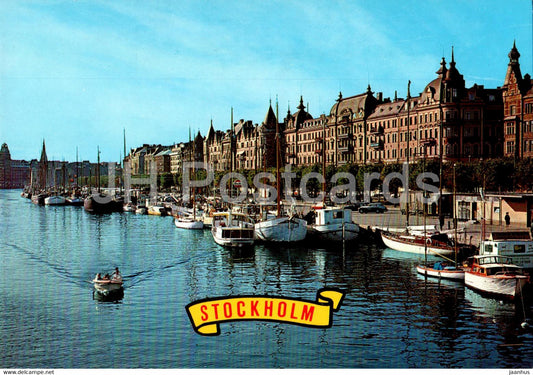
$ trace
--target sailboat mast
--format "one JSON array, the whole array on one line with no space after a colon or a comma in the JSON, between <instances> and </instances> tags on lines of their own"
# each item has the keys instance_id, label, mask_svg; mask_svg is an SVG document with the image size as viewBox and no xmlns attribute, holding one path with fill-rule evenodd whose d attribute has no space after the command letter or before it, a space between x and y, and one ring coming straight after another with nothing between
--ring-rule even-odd
<instances>
[{"instance_id":1,"label":"sailboat mast","mask_svg":"<svg viewBox=\"0 0 533 375\"><path fill-rule=\"evenodd\" d=\"M195 178L195 143L193 139L192 144L191 156L192 166L192 174L194 180ZM195 189L193 186L192 190L192 194L193 214L193 219L196 220L195 212ZM190 128L189 126L189 141L191 141Z\"/></svg>"},{"instance_id":2,"label":"sailboat mast","mask_svg":"<svg viewBox=\"0 0 533 375\"><path fill-rule=\"evenodd\" d=\"M454 162L453 169L453 214L454 236L454 248L455 260L457 263L457 247L458 235L456 208L456 165Z\"/></svg>"},{"instance_id":3,"label":"sailboat mast","mask_svg":"<svg viewBox=\"0 0 533 375\"><path fill-rule=\"evenodd\" d=\"M79 169L78 152L78 146L76 146L76 188L80 187L79 186Z\"/></svg>"},{"instance_id":4,"label":"sailboat mast","mask_svg":"<svg viewBox=\"0 0 533 375\"><path fill-rule=\"evenodd\" d=\"M279 131L278 110L278 101L276 97L276 180L277 202L277 217L281 216L281 199L280 178L280 135Z\"/></svg>"},{"instance_id":5,"label":"sailboat mast","mask_svg":"<svg viewBox=\"0 0 533 375\"><path fill-rule=\"evenodd\" d=\"M96 180L98 193L102 192L101 191L100 182L100 153L99 146L97 146L97 157L96 176Z\"/></svg>"},{"instance_id":6,"label":"sailboat mast","mask_svg":"<svg viewBox=\"0 0 533 375\"><path fill-rule=\"evenodd\" d=\"M407 149L406 153L407 167L407 176L409 176L410 151L410 142L411 138L409 126L410 124L410 88L411 80L408 81L407 94L406 102L407 108ZM409 177L407 177L406 186L407 197L406 206L406 228L409 227L409 209L410 211L409 204L410 199L409 184Z\"/></svg>"},{"instance_id":7,"label":"sailboat mast","mask_svg":"<svg viewBox=\"0 0 533 375\"><path fill-rule=\"evenodd\" d=\"M323 207L325 207L326 191L326 122L325 118L322 119L323 123L322 145L322 168L323 180L322 184L323 200Z\"/></svg>"}]
</instances>

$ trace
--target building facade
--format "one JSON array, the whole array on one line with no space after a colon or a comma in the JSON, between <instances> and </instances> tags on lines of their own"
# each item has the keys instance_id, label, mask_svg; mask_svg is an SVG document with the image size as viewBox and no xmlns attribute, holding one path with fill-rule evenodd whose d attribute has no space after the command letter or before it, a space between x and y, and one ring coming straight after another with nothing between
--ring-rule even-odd
<instances>
[{"instance_id":1,"label":"building facade","mask_svg":"<svg viewBox=\"0 0 533 375\"><path fill-rule=\"evenodd\" d=\"M517 49L514 43L512 48L508 55L509 61L503 87L504 111L504 139L505 137L504 156L513 157L515 160L533 156L533 83L529 74L522 76L519 61L520 54Z\"/></svg>"}]
</instances>

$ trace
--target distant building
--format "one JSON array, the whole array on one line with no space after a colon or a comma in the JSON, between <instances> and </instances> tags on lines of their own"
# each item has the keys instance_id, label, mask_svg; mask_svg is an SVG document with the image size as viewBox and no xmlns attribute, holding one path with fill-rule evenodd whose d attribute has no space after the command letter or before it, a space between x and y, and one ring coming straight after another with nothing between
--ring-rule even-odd
<instances>
[{"instance_id":1,"label":"distant building","mask_svg":"<svg viewBox=\"0 0 533 375\"><path fill-rule=\"evenodd\" d=\"M0 149L0 189L5 189L22 188L29 184L31 171L29 162L22 160L12 160L7 143L3 143Z\"/></svg>"},{"instance_id":2,"label":"distant building","mask_svg":"<svg viewBox=\"0 0 533 375\"><path fill-rule=\"evenodd\" d=\"M517 49L514 43L512 48L508 55L509 61L503 87L504 115L504 126L505 140L504 155L510 157L517 159L533 156L533 83L529 74L522 76L519 61L520 54Z\"/></svg>"}]
</instances>

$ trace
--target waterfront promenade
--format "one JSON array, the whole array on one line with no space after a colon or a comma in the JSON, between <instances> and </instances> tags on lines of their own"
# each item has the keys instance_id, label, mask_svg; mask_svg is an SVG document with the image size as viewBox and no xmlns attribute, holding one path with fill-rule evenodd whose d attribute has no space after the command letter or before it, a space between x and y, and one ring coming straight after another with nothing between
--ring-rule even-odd
<instances>
[{"instance_id":1,"label":"waterfront promenade","mask_svg":"<svg viewBox=\"0 0 533 375\"><path fill-rule=\"evenodd\" d=\"M388 211L382 214L370 213L362 214L358 212L353 212L352 216L355 223L359 224L361 228L370 229L376 228L395 230L405 228L406 224L406 216L401 214L399 207L387 206ZM470 243L479 248L483 229L482 222L463 221L458 221L458 237L461 243ZM485 238L492 232L513 231L531 231L525 224L520 224L512 223L508 226L495 220L490 224L485 222ZM424 225L424 220L422 215L411 215L409 219L410 225ZM443 232L450 232L454 233L452 218L446 218L444 223ZM426 216L426 226L431 227L438 226L438 216Z\"/></svg>"}]
</instances>

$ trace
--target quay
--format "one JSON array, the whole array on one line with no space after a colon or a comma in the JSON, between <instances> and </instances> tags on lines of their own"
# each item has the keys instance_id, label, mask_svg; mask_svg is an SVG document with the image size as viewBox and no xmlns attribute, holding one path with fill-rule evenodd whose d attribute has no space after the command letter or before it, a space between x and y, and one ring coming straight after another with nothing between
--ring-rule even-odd
<instances>
[{"instance_id":1,"label":"quay","mask_svg":"<svg viewBox=\"0 0 533 375\"><path fill-rule=\"evenodd\" d=\"M491 224L486 223L483 225L481 221L458 221L457 235L460 242L474 245L479 248L484 231L486 239L491 232L514 231L530 231L531 228L528 228L525 223L511 223L508 227L504 222L500 223L496 221ZM373 232L380 229L384 229L394 231L402 231L406 226L406 215L402 214L399 207L387 206L388 211L383 213L367 213L363 214L355 211L352 214L353 221L358 224L361 228L369 230ZM424 220L422 215L410 215L409 224L419 226L424 225ZM453 220L450 218L445 218L444 224L442 231L448 233L454 233ZM439 220L437 216L426 216L426 223L427 227L434 227L439 225Z\"/></svg>"}]
</instances>

